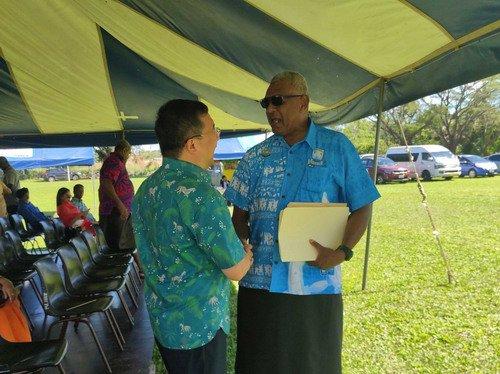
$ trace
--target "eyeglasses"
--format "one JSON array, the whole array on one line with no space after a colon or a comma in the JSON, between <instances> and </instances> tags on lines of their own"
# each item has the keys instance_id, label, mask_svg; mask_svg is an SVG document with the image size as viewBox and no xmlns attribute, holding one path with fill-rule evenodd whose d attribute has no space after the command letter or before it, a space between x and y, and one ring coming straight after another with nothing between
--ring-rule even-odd
<instances>
[{"instance_id":1,"label":"eyeglasses","mask_svg":"<svg viewBox=\"0 0 500 374\"><path fill-rule=\"evenodd\" d=\"M285 102L284 98L291 98L304 96L304 94L299 94L295 95L276 95L268 97L266 97L260 100L260 105L265 109L271 104L273 104L273 106L281 106Z\"/></svg>"},{"instance_id":2,"label":"eyeglasses","mask_svg":"<svg viewBox=\"0 0 500 374\"><path fill-rule=\"evenodd\" d=\"M203 134L197 134L199 135L194 135L186 139L184 143L185 144L190 140L196 138L201 138L205 135ZM214 126L213 130L218 136L221 132L221 129L217 127Z\"/></svg>"}]
</instances>

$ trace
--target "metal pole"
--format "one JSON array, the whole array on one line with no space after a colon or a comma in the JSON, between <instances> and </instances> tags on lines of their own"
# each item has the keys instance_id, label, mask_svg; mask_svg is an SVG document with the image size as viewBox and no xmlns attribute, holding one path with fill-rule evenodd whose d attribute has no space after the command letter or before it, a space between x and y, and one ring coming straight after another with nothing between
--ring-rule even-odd
<instances>
[{"instance_id":1,"label":"metal pole","mask_svg":"<svg viewBox=\"0 0 500 374\"><path fill-rule=\"evenodd\" d=\"M95 182L95 178L94 174L95 174L94 170L94 166L92 163L91 168L91 175L92 187L93 195L92 193L93 199L93 209L94 213L97 213L96 206L96 193Z\"/></svg>"},{"instance_id":2,"label":"metal pole","mask_svg":"<svg viewBox=\"0 0 500 374\"><path fill-rule=\"evenodd\" d=\"M373 168L373 172L372 179L375 184L376 182L377 174L378 154L379 150L380 130L381 116L383 109L383 104L385 92L385 87L386 81L381 78L377 118L376 124L375 145L374 149ZM368 223L366 239L366 243L364 261L363 275L362 282L362 290L366 289L369 255L371 235L372 219L373 211Z\"/></svg>"}]
</instances>

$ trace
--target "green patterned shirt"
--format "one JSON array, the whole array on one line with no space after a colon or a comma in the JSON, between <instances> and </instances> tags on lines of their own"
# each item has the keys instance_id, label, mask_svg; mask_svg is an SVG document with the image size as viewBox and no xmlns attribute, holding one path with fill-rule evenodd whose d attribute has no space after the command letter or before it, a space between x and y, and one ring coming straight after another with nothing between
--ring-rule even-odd
<instances>
[{"instance_id":1,"label":"green patterned shirt","mask_svg":"<svg viewBox=\"0 0 500 374\"><path fill-rule=\"evenodd\" d=\"M142 183L134 198L132 212L135 240L145 271L145 298L155 337L165 347L175 349L193 349L206 344L212 340L219 328L229 334L229 281L221 270L233 267L245 257L243 247L234 230L224 197L212 187L209 172L191 163L165 157L162 166Z\"/></svg>"}]
</instances>

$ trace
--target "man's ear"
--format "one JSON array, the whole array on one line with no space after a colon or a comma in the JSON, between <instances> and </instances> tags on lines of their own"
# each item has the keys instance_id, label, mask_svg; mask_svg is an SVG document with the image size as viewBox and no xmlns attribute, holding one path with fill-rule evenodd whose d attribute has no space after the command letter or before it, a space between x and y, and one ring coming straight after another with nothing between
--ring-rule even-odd
<instances>
[{"instance_id":1,"label":"man's ear","mask_svg":"<svg viewBox=\"0 0 500 374\"><path fill-rule=\"evenodd\" d=\"M190 153L196 152L195 151L197 150L197 146L195 140L194 142L194 138L191 138L193 139L189 139L185 144L183 149L187 152Z\"/></svg>"},{"instance_id":2,"label":"man's ear","mask_svg":"<svg viewBox=\"0 0 500 374\"><path fill-rule=\"evenodd\" d=\"M300 98L301 100L301 110L308 112L309 108L309 96L307 95L305 95Z\"/></svg>"}]
</instances>

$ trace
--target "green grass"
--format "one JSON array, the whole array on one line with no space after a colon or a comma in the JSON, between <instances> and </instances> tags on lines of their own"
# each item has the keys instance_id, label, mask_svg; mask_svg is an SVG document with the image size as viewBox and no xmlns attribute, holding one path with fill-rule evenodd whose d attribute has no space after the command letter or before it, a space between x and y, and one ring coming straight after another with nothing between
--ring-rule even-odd
<instances>
[{"instance_id":1,"label":"green grass","mask_svg":"<svg viewBox=\"0 0 500 374\"><path fill-rule=\"evenodd\" d=\"M343 367L345 373L494 373L500 371L499 304L499 244L498 236L500 225L500 177L491 178L461 179L424 183L432 213L457 281L453 286L448 286L445 268L434 242L429 222L421 205L416 183L385 185L378 186L383 197L375 204L367 291L360 291L363 263L364 239L357 245L354 259L343 266L344 294L344 336ZM63 182L24 182L23 186L30 187L32 201L44 210L55 210L55 195L58 188L63 185L72 187L73 183ZM229 342L228 367L233 367L235 338L231 335ZM87 191L86 202L92 208L91 181L84 181ZM138 185L143 179L136 179L133 184Z\"/></svg>"}]
</instances>

